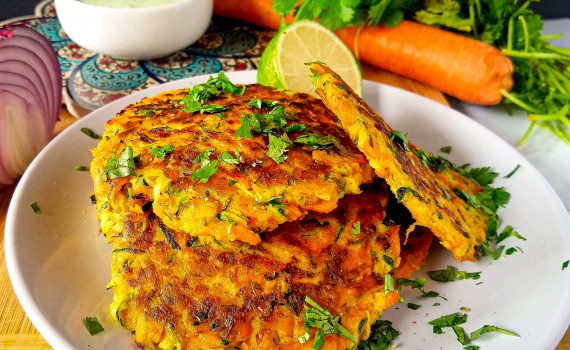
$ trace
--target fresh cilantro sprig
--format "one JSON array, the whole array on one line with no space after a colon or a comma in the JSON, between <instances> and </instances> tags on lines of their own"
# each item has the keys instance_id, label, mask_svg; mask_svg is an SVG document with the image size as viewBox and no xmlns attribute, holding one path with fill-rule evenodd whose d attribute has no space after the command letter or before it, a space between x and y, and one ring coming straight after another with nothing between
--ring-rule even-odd
<instances>
[{"instance_id":1,"label":"fresh cilantro sprig","mask_svg":"<svg viewBox=\"0 0 570 350\"><path fill-rule=\"evenodd\" d=\"M445 297L441 296L438 292L434 291L426 291L425 288L426 278L407 279L405 278L401 278L396 280L398 287L399 291L403 286L408 287L412 289L416 289L421 292L421 297L439 297L445 300L447 300Z\"/></svg>"},{"instance_id":2,"label":"fresh cilantro sprig","mask_svg":"<svg viewBox=\"0 0 570 350\"><path fill-rule=\"evenodd\" d=\"M149 152L155 157L159 159L163 159L175 149L172 145L166 145L164 146L154 147L149 149Z\"/></svg>"},{"instance_id":3,"label":"fresh cilantro sprig","mask_svg":"<svg viewBox=\"0 0 570 350\"><path fill-rule=\"evenodd\" d=\"M306 295L305 300L304 327L306 333L297 339L302 344L306 342L310 339L310 335L311 329L316 329L315 337L314 338L312 348L316 350L321 349L324 344L326 335L329 334L339 334L353 343L357 346L357 342L354 336L344 327L339 323L339 316L334 317L331 313L322 307L309 297Z\"/></svg>"},{"instance_id":4,"label":"fresh cilantro sprig","mask_svg":"<svg viewBox=\"0 0 570 350\"><path fill-rule=\"evenodd\" d=\"M216 77L210 77L206 83L199 84L193 87L182 101L184 105L184 110L189 113L199 112L200 113L219 113L227 110L228 108L224 106L213 104L206 104L207 101L219 95L224 91L240 96L245 92L246 87L245 85L237 86L232 83L225 74L224 72L220 72Z\"/></svg>"},{"instance_id":5,"label":"fresh cilantro sprig","mask_svg":"<svg viewBox=\"0 0 570 350\"><path fill-rule=\"evenodd\" d=\"M220 170L217 166L218 160L210 160L210 157L215 150L215 148L211 148L202 151L195 157L193 162L196 164L199 164L199 168L194 171L191 177L192 181L198 181L201 183L205 183L209 180L212 175L216 174Z\"/></svg>"}]
</instances>

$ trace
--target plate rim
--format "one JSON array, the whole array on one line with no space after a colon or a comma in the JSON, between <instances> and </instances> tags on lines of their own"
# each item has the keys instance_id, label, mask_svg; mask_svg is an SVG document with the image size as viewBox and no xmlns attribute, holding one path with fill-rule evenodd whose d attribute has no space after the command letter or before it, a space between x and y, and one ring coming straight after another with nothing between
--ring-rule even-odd
<instances>
[{"instance_id":1,"label":"plate rim","mask_svg":"<svg viewBox=\"0 0 570 350\"><path fill-rule=\"evenodd\" d=\"M135 98L138 100L165 91L178 88L183 85L189 87L207 80L212 74L195 76L150 87L133 93L92 111L64 130L49 142L32 161L19 181L10 201L6 215L4 235L4 248L7 270L13 289L22 308L34 326L50 345L58 349L74 349L73 345L63 336L62 332L51 324L26 286L25 277L22 273L17 257L16 213L22 202L21 198L26 190L28 179L48 153L50 149L65 141L66 135L77 131L91 122L99 121L106 112L116 111L109 114L104 123L125 107L119 106L131 104L125 101ZM562 201L551 185L540 171L522 154L510 144L492 131L461 112L428 98L400 88L368 80L363 80L363 91L369 90L371 85L379 85L382 89L395 90L399 93L423 100L456 114L464 119L471 127L478 128L481 132L489 134L504 146L517 153L524 162L525 170L531 172L540 179L544 188L549 192L544 194L552 199L565 215L566 227L570 228L570 215L566 210ZM570 288L567 288L565 298L562 302L563 309L567 310L564 318L564 313L560 313L560 319L567 321L558 323L554 337L550 338L553 349L558 344L568 329L570 322ZM256 70L244 70L246 71L225 72L230 79L237 81L250 81L255 80ZM569 282L566 287L570 287Z\"/></svg>"}]
</instances>

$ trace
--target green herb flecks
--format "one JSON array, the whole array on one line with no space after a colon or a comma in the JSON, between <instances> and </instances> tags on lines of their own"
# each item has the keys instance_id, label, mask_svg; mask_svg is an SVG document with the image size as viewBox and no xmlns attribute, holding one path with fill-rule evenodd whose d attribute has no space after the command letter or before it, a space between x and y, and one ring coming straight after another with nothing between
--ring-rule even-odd
<instances>
[{"instance_id":1,"label":"green herb flecks","mask_svg":"<svg viewBox=\"0 0 570 350\"><path fill-rule=\"evenodd\" d=\"M30 205L33 210L35 214L40 214L41 212L41 210L38 204L36 203L38 202L35 202Z\"/></svg>"},{"instance_id":2,"label":"green herb flecks","mask_svg":"<svg viewBox=\"0 0 570 350\"><path fill-rule=\"evenodd\" d=\"M206 183L210 178L212 176L217 173L219 169L217 166L217 160L213 160L215 161L210 161L202 163L200 168L193 172L191 179L194 181L198 180L201 183Z\"/></svg>"},{"instance_id":3,"label":"green herb flecks","mask_svg":"<svg viewBox=\"0 0 570 350\"><path fill-rule=\"evenodd\" d=\"M92 205L95 205L96 203L96 198L94 194L93 193L90 197L90 201Z\"/></svg>"},{"instance_id":4,"label":"green herb flecks","mask_svg":"<svg viewBox=\"0 0 570 350\"><path fill-rule=\"evenodd\" d=\"M367 340L361 341L358 345L358 350L387 350L394 342L400 333L395 329L393 327L391 322L387 320L377 320L372 326L370 335Z\"/></svg>"},{"instance_id":5,"label":"green herb flecks","mask_svg":"<svg viewBox=\"0 0 570 350\"><path fill-rule=\"evenodd\" d=\"M228 182L228 186L232 186L236 184L238 181L233 179L229 179Z\"/></svg>"},{"instance_id":6,"label":"green herb flecks","mask_svg":"<svg viewBox=\"0 0 570 350\"><path fill-rule=\"evenodd\" d=\"M517 164L514 169L510 171L507 175L504 176L504 178L508 178L507 179L512 177L520 168L521 167L520 164Z\"/></svg>"},{"instance_id":7,"label":"green herb flecks","mask_svg":"<svg viewBox=\"0 0 570 350\"><path fill-rule=\"evenodd\" d=\"M236 131L235 135L242 138L252 138L253 136L251 130L249 118L245 117L241 117L240 119L241 125Z\"/></svg>"},{"instance_id":8,"label":"green herb flecks","mask_svg":"<svg viewBox=\"0 0 570 350\"><path fill-rule=\"evenodd\" d=\"M431 279L440 282L448 282L467 279L479 280L481 272L471 272L461 271L456 268L452 266L447 266L447 268L442 270L438 270L430 271L428 273Z\"/></svg>"},{"instance_id":9,"label":"green herb flecks","mask_svg":"<svg viewBox=\"0 0 570 350\"><path fill-rule=\"evenodd\" d=\"M210 157L212 154L216 149L214 148L210 148L212 149L206 149L202 151L194 158L193 163L196 164L206 165L206 164L210 163Z\"/></svg>"},{"instance_id":10,"label":"green herb flecks","mask_svg":"<svg viewBox=\"0 0 570 350\"><path fill-rule=\"evenodd\" d=\"M390 141L394 144L400 145L405 151L410 151L409 142L406 134L397 130L393 130L390 135Z\"/></svg>"},{"instance_id":11,"label":"green herb flecks","mask_svg":"<svg viewBox=\"0 0 570 350\"><path fill-rule=\"evenodd\" d=\"M352 233L352 234L359 235L361 232L361 225L360 221L356 221L353 226Z\"/></svg>"},{"instance_id":12,"label":"green herb flecks","mask_svg":"<svg viewBox=\"0 0 570 350\"><path fill-rule=\"evenodd\" d=\"M227 110L227 107L214 104L206 104L207 101L219 95L224 91L237 95L242 95L245 91L246 87L245 85L237 86L232 83L222 71L215 77L211 76L207 82L194 86L183 100L184 110L189 113L193 113L197 112L202 113L218 113Z\"/></svg>"},{"instance_id":13,"label":"green herb flecks","mask_svg":"<svg viewBox=\"0 0 570 350\"><path fill-rule=\"evenodd\" d=\"M394 260L393 258L389 256L384 254L383 257L383 258L387 265L391 266L392 268L394 265Z\"/></svg>"},{"instance_id":14,"label":"green herb flecks","mask_svg":"<svg viewBox=\"0 0 570 350\"><path fill-rule=\"evenodd\" d=\"M392 274L387 273L384 277L384 294L388 294L389 292L396 291L395 282L394 278L390 275Z\"/></svg>"},{"instance_id":15,"label":"green herb flecks","mask_svg":"<svg viewBox=\"0 0 570 350\"><path fill-rule=\"evenodd\" d=\"M496 326L490 325L485 325L471 333L470 336L471 340L474 340L478 338L484 334L492 332L496 332L507 335L519 337L520 336L516 333Z\"/></svg>"},{"instance_id":16,"label":"green herb flecks","mask_svg":"<svg viewBox=\"0 0 570 350\"><path fill-rule=\"evenodd\" d=\"M164 145L166 146L150 148L149 151L152 155L156 157L156 158L163 159L175 149L172 145Z\"/></svg>"},{"instance_id":17,"label":"green herb flecks","mask_svg":"<svg viewBox=\"0 0 570 350\"><path fill-rule=\"evenodd\" d=\"M108 179L112 179L135 175L135 161L133 155L133 151L130 145L123 150L123 151L118 158L114 155L107 161L104 172L102 177L103 181L107 181Z\"/></svg>"},{"instance_id":18,"label":"green herb flecks","mask_svg":"<svg viewBox=\"0 0 570 350\"><path fill-rule=\"evenodd\" d=\"M84 324L87 330L91 336L92 336L101 332L105 330L96 317L86 317L83 321Z\"/></svg>"},{"instance_id":19,"label":"green herb flecks","mask_svg":"<svg viewBox=\"0 0 570 350\"><path fill-rule=\"evenodd\" d=\"M326 310L309 297L306 295L305 300L304 327L306 333L297 339L300 343L304 343L309 340L311 329L316 329L316 331L312 347L316 350L321 349L324 344L326 334L339 334L357 345L357 342L354 336L344 327L340 324L338 316L334 317Z\"/></svg>"},{"instance_id":20,"label":"green herb flecks","mask_svg":"<svg viewBox=\"0 0 570 350\"><path fill-rule=\"evenodd\" d=\"M433 332L437 334L443 334L443 328L456 326L465 323L467 320L467 315L459 313L453 313L448 315L442 316L438 318L428 322L429 324L433 326Z\"/></svg>"},{"instance_id":21,"label":"green herb flecks","mask_svg":"<svg viewBox=\"0 0 570 350\"><path fill-rule=\"evenodd\" d=\"M272 159L278 164L283 162L288 158L287 153L289 148L292 144L291 140L288 137L285 133L280 137L270 134L268 138L269 146L266 155Z\"/></svg>"},{"instance_id":22,"label":"green herb flecks","mask_svg":"<svg viewBox=\"0 0 570 350\"><path fill-rule=\"evenodd\" d=\"M101 139L101 136L93 131L93 130L87 127L84 127L80 129L80 131L89 137L93 139Z\"/></svg>"},{"instance_id":23,"label":"green herb flecks","mask_svg":"<svg viewBox=\"0 0 570 350\"><path fill-rule=\"evenodd\" d=\"M426 291L424 287L425 287L426 279L424 278L411 279L401 278L396 280L399 290L403 287L408 287L412 289L416 289L421 292L421 297L439 297L445 300L448 300L442 296L437 292L433 291Z\"/></svg>"},{"instance_id":24,"label":"green herb flecks","mask_svg":"<svg viewBox=\"0 0 570 350\"><path fill-rule=\"evenodd\" d=\"M570 260L567 260L563 262L562 265L562 270L563 270L567 269L570 264Z\"/></svg>"},{"instance_id":25,"label":"green herb flecks","mask_svg":"<svg viewBox=\"0 0 570 350\"><path fill-rule=\"evenodd\" d=\"M279 200L284 196L273 196L275 197L271 197L267 202L268 205L270 205L278 207L282 207L284 206L282 202Z\"/></svg>"},{"instance_id":26,"label":"green herb flecks","mask_svg":"<svg viewBox=\"0 0 570 350\"><path fill-rule=\"evenodd\" d=\"M422 307L421 306L421 305L413 303L407 303L407 306L409 309L416 310Z\"/></svg>"},{"instance_id":27,"label":"green herb flecks","mask_svg":"<svg viewBox=\"0 0 570 350\"><path fill-rule=\"evenodd\" d=\"M295 139L295 143L304 145L308 145L314 149L327 149L332 147L336 145L336 143L333 136L330 135L324 136L312 133L300 136Z\"/></svg>"},{"instance_id":28,"label":"green herb flecks","mask_svg":"<svg viewBox=\"0 0 570 350\"><path fill-rule=\"evenodd\" d=\"M440 151L446 154L450 154L452 150L452 146L445 146L440 148Z\"/></svg>"},{"instance_id":29,"label":"green herb flecks","mask_svg":"<svg viewBox=\"0 0 570 350\"><path fill-rule=\"evenodd\" d=\"M83 172L84 171L89 171L89 167L88 166L80 165L76 165L74 168L75 171L79 171Z\"/></svg>"},{"instance_id":30,"label":"green herb flecks","mask_svg":"<svg viewBox=\"0 0 570 350\"><path fill-rule=\"evenodd\" d=\"M465 331L462 327L458 326L452 326L452 329L456 335L458 342L463 345L467 345L469 342L469 340Z\"/></svg>"},{"instance_id":31,"label":"green herb flecks","mask_svg":"<svg viewBox=\"0 0 570 350\"><path fill-rule=\"evenodd\" d=\"M225 151L219 155L219 159L229 164L233 164L235 165L240 163L241 162L240 160L241 156L239 152L238 151L234 151L234 156L232 156L229 152Z\"/></svg>"},{"instance_id":32,"label":"green herb flecks","mask_svg":"<svg viewBox=\"0 0 570 350\"><path fill-rule=\"evenodd\" d=\"M258 109L269 108L275 107L278 103L278 101L255 99L251 99L246 105L254 107Z\"/></svg>"}]
</instances>

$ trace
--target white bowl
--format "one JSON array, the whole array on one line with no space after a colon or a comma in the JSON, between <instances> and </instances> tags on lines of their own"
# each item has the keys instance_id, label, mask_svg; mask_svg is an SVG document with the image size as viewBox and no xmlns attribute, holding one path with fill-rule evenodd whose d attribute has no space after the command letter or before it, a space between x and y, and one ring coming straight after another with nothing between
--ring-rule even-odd
<instances>
[{"instance_id":1,"label":"white bowl","mask_svg":"<svg viewBox=\"0 0 570 350\"><path fill-rule=\"evenodd\" d=\"M93 5L76 0L55 0L57 15L62 26L69 37L79 45L95 52L121 59L146 59L162 57L184 48L196 41L206 30L211 20L213 9L213 0L181 0L171 3L149 7L131 8L116 8Z\"/></svg>"}]
</instances>

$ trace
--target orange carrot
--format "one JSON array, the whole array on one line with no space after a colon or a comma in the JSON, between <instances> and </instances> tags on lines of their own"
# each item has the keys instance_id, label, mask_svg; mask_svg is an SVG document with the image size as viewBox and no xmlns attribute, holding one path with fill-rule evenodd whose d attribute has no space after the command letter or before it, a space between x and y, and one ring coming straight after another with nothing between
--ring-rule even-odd
<instances>
[{"instance_id":1,"label":"orange carrot","mask_svg":"<svg viewBox=\"0 0 570 350\"><path fill-rule=\"evenodd\" d=\"M280 25L280 15L273 11L272 0L214 0L214 14L219 16L242 20L263 27L273 29L278 29Z\"/></svg>"},{"instance_id":2,"label":"orange carrot","mask_svg":"<svg viewBox=\"0 0 570 350\"><path fill-rule=\"evenodd\" d=\"M488 105L498 104L502 99L501 90L510 90L513 84L512 75L514 69L512 62L497 49L488 44L440 29L409 21L402 21L398 26L391 28L380 26L346 27L335 32L361 61L368 63L378 68L422 82L461 100L475 104ZM272 0L215 0L214 13L219 15L242 20L276 30L279 26L280 16L272 9ZM288 17L286 23L293 19Z\"/></svg>"},{"instance_id":3,"label":"orange carrot","mask_svg":"<svg viewBox=\"0 0 570 350\"><path fill-rule=\"evenodd\" d=\"M512 87L513 63L494 46L440 29L409 21L403 21L393 29L382 26L371 27L365 26L359 31L359 27L348 27L338 30L336 33L361 61L371 64L377 67L421 82L434 87L443 92L467 102L484 105L498 104L502 100L501 89L508 90Z\"/></svg>"}]
</instances>

